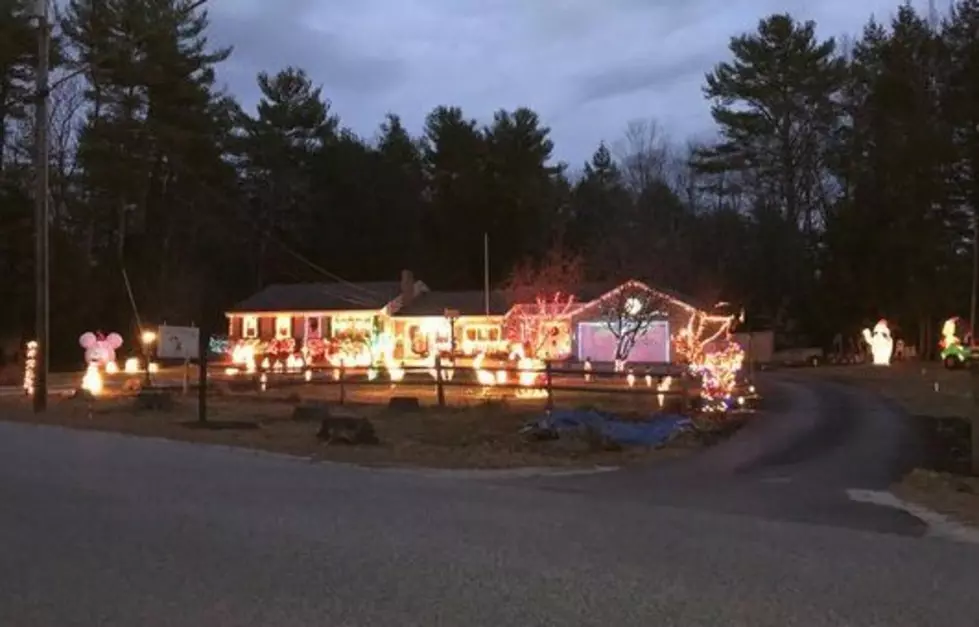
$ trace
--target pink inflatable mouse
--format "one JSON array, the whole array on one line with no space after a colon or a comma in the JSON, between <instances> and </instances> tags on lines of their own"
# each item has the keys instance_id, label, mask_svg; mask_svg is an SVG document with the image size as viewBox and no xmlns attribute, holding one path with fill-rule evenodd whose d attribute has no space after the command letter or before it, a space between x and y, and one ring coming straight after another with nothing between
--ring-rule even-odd
<instances>
[{"instance_id":1,"label":"pink inflatable mouse","mask_svg":"<svg viewBox=\"0 0 979 627\"><path fill-rule=\"evenodd\" d=\"M122 337L116 333L111 333L106 336L99 333L86 332L80 336L79 341L81 347L85 349L85 359L88 364L96 364L103 367L110 362L114 362L116 357L115 352L123 343Z\"/></svg>"}]
</instances>

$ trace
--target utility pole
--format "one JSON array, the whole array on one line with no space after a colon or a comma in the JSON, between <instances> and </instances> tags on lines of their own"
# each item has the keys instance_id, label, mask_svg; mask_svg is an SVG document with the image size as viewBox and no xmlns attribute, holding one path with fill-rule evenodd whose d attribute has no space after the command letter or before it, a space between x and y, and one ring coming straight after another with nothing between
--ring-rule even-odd
<instances>
[{"instance_id":1,"label":"utility pole","mask_svg":"<svg viewBox=\"0 0 979 627\"><path fill-rule=\"evenodd\" d=\"M48 250L49 230L48 191L49 184L48 123L50 29L48 9L48 0L35 0L35 16L37 20L38 42L35 95L35 152L34 156L35 182L35 280L36 302L35 339L38 345L33 402L34 413L43 413L47 407L50 346L49 337L49 258Z\"/></svg>"}]
</instances>

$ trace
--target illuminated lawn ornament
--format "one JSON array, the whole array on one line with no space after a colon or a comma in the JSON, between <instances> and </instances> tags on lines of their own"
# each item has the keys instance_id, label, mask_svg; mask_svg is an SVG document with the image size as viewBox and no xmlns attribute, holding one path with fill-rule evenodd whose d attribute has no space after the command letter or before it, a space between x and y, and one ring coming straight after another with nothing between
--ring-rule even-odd
<instances>
[{"instance_id":1,"label":"illuminated lawn ornament","mask_svg":"<svg viewBox=\"0 0 979 627\"><path fill-rule=\"evenodd\" d=\"M947 368L956 368L964 364L971 358L972 340L968 324L960 318L956 316L945 321L942 328L942 339L938 342L941 350L940 357Z\"/></svg>"},{"instance_id":2,"label":"illuminated lawn ornament","mask_svg":"<svg viewBox=\"0 0 979 627\"><path fill-rule=\"evenodd\" d=\"M887 321L881 318L872 330L868 329L863 329L863 338L870 347L872 356L873 365L889 365L893 354L894 344Z\"/></svg>"},{"instance_id":3,"label":"illuminated lawn ornament","mask_svg":"<svg viewBox=\"0 0 979 627\"><path fill-rule=\"evenodd\" d=\"M733 394L737 385L737 377L742 368L745 356L744 351L738 343L730 340L723 349L705 353L699 362L691 365L691 371L701 379L701 397L706 411L725 411L731 407L733 400Z\"/></svg>"},{"instance_id":4,"label":"illuminated lawn ornament","mask_svg":"<svg viewBox=\"0 0 979 627\"><path fill-rule=\"evenodd\" d=\"M673 382L672 376L666 376L656 385L658 393L657 398L658 405L661 407L665 404L665 393L671 389Z\"/></svg>"},{"instance_id":5,"label":"illuminated lawn ornament","mask_svg":"<svg viewBox=\"0 0 979 627\"><path fill-rule=\"evenodd\" d=\"M483 387L493 386L497 384L497 379L493 372L482 368L485 357L485 353L480 352L474 359L472 363L472 367L475 372L477 382Z\"/></svg>"},{"instance_id":6,"label":"illuminated lawn ornament","mask_svg":"<svg viewBox=\"0 0 979 627\"><path fill-rule=\"evenodd\" d=\"M25 365L23 385L23 389L28 396L33 396L35 392L36 372L36 368L38 348L38 343L32 340L26 343Z\"/></svg>"},{"instance_id":7,"label":"illuminated lawn ornament","mask_svg":"<svg viewBox=\"0 0 979 627\"><path fill-rule=\"evenodd\" d=\"M85 350L85 361L90 364L94 363L101 367L105 367L109 363L115 361L116 355L116 351L123 343L122 337L116 333L112 333L105 335L98 333L86 332L80 336L79 341L80 346Z\"/></svg>"},{"instance_id":8,"label":"illuminated lawn ornament","mask_svg":"<svg viewBox=\"0 0 979 627\"><path fill-rule=\"evenodd\" d=\"M103 378L97 363L91 361L88 365L80 387L94 396L100 395L103 390Z\"/></svg>"}]
</instances>

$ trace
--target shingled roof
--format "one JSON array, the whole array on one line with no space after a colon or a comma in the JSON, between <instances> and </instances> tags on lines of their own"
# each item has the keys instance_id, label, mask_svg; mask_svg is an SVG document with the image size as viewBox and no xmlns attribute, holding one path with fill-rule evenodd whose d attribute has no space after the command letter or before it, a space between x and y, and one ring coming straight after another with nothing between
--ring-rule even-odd
<instances>
[{"instance_id":1,"label":"shingled roof","mask_svg":"<svg viewBox=\"0 0 979 627\"><path fill-rule=\"evenodd\" d=\"M460 315L485 315L486 311L485 302L485 291L429 291L416 296L407 306L401 308L395 315L399 317L422 316L442 316L447 309L459 311ZM503 292L497 291L490 291L490 315L504 315L510 307Z\"/></svg>"},{"instance_id":2,"label":"shingled roof","mask_svg":"<svg viewBox=\"0 0 979 627\"><path fill-rule=\"evenodd\" d=\"M228 313L327 311L380 310L400 295L401 285L396 280L387 282L273 284L240 302L230 309Z\"/></svg>"}]
</instances>

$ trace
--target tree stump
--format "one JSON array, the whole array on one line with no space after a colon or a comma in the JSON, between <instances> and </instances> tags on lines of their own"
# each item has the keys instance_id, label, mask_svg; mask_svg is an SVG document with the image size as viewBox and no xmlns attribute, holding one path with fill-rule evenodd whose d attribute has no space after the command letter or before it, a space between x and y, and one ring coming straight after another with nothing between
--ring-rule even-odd
<instances>
[{"instance_id":1,"label":"tree stump","mask_svg":"<svg viewBox=\"0 0 979 627\"><path fill-rule=\"evenodd\" d=\"M420 411L421 408L419 399L417 397L399 396L392 396L389 400L389 409L402 412L415 412Z\"/></svg>"},{"instance_id":2,"label":"tree stump","mask_svg":"<svg viewBox=\"0 0 979 627\"><path fill-rule=\"evenodd\" d=\"M317 438L328 444L369 445L375 445L380 443L373 425L367 418L348 416L333 416L322 419L320 430L317 434Z\"/></svg>"},{"instance_id":3,"label":"tree stump","mask_svg":"<svg viewBox=\"0 0 979 627\"><path fill-rule=\"evenodd\" d=\"M171 392L164 390L144 389L139 392L135 398L135 406L137 411L170 411L173 407L173 398Z\"/></svg>"}]
</instances>

